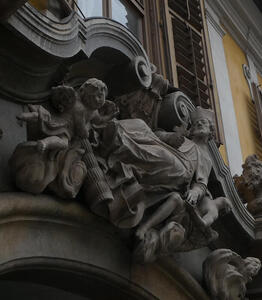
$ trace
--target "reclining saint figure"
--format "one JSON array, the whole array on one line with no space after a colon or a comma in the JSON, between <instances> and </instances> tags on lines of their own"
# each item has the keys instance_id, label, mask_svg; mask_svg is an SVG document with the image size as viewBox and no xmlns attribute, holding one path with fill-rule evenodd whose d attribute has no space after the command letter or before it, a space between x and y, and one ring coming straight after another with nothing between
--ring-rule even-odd
<instances>
[{"instance_id":1,"label":"reclining saint figure","mask_svg":"<svg viewBox=\"0 0 262 300\"><path fill-rule=\"evenodd\" d=\"M48 190L62 198L75 198L82 187L83 188L82 199L93 213L108 218L116 227L134 229L135 245L134 254L137 260L144 262L153 261L160 255L164 255L179 251L187 251L205 246L218 235L210 226L217 218L221 209L230 210L232 205L226 198L220 197L214 200L207 188L212 165L207 143L214 135L214 116L211 110L196 108L191 114L190 138L186 137L187 128L179 127L172 132L159 131L155 132L141 119L131 119L117 120L113 118L119 113L114 102L105 100L107 88L103 81L93 78L87 80L77 91L67 86L60 86L53 89L52 105L55 112L48 111L42 106L29 106L29 111L18 117L29 124L34 124L35 134L30 136L30 141L19 144L11 158L10 163L17 187L26 192L38 194ZM94 142L91 146L89 133L92 128Z\"/></svg>"},{"instance_id":2,"label":"reclining saint figure","mask_svg":"<svg viewBox=\"0 0 262 300\"><path fill-rule=\"evenodd\" d=\"M231 208L230 202L223 197L214 201L207 187L212 165L208 150L208 142L214 135L213 112L202 108L197 108L191 115L192 125L190 131L191 139L185 137L179 138L176 131L172 133L163 131L154 133L141 119L134 119L115 121L105 129L106 142L111 144L103 145L103 148L112 149L107 156L108 169L106 176L113 192L114 200L108 206L110 220L119 227L126 228L136 227L137 247L134 254L142 261L152 261L160 254L167 254L174 251L184 251L200 247L214 239L218 235L209 227L218 216L218 211L223 208L229 212ZM198 228L204 237L196 238L197 232L196 227L193 231L191 240L186 235L191 223Z\"/></svg>"}]
</instances>

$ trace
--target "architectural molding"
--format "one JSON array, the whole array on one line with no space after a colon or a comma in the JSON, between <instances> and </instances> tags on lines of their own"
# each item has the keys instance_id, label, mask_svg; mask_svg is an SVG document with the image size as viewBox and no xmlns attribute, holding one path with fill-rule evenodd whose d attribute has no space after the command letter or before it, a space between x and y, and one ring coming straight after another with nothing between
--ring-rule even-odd
<instances>
[{"instance_id":1,"label":"architectural molding","mask_svg":"<svg viewBox=\"0 0 262 300\"><path fill-rule=\"evenodd\" d=\"M224 49L223 40L224 32L219 23L219 18L213 10L208 4L207 6L206 13L210 16L207 20L208 29L212 56L216 79L217 92L218 92L223 127L228 129L224 133L227 155L232 176L241 173L242 157L237 122L235 116L235 112L233 100L231 91L226 59Z\"/></svg>"},{"instance_id":2,"label":"architectural molding","mask_svg":"<svg viewBox=\"0 0 262 300\"><path fill-rule=\"evenodd\" d=\"M261 74L262 70L262 57L261 53L262 45L262 37L261 30L262 22L256 9L255 4L251 1L247 1L239 0L235 1L217 0L206 0L207 4L215 11L219 19L220 23L225 29L233 38L245 52L251 56L257 69Z\"/></svg>"},{"instance_id":3,"label":"architectural molding","mask_svg":"<svg viewBox=\"0 0 262 300\"><path fill-rule=\"evenodd\" d=\"M91 18L84 20L74 12L59 22L49 18L27 3L8 19L6 23L1 24L0 30L2 38L3 44L0 51L0 76L2 79L0 83L0 93L8 100L27 103L35 103L44 101L50 96L50 87L55 85L65 79L66 74L70 75L72 65L80 61L87 63L86 71L90 70L89 59L99 61L105 71L113 70L121 64L127 64L134 61L138 57L144 60L147 70L151 68L150 62L144 48L134 35L125 27L116 21L100 17L96 18ZM11 31L21 34L24 38L17 40ZM15 72L10 73L10 65Z\"/></svg>"},{"instance_id":4,"label":"architectural molding","mask_svg":"<svg viewBox=\"0 0 262 300\"><path fill-rule=\"evenodd\" d=\"M253 217L247 210L243 204L240 198L236 189L229 168L225 164L214 141L209 143L209 147L210 151L209 152L213 163L216 180L220 183L225 196L232 200L233 208L232 212L234 217L237 221L237 223L241 226L243 230L251 239L255 239L255 221Z\"/></svg>"},{"instance_id":5,"label":"architectural molding","mask_svg":"<svg viewBox=\"0 0 262 300\"><path fill-rule=\"evenodd\" d=\"M206 10L206 18L207 20L216 31L221 38L223 38L226 33L225 31L220 24L218 19L217 18L214 14L211 8L209 6Z\"/></svg>"}]
</instances>

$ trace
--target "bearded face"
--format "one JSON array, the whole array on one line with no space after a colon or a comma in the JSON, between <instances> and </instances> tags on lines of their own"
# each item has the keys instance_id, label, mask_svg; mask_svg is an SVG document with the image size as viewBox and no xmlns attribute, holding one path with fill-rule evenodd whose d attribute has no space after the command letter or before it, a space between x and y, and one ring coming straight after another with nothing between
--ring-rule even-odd
<instances>
[{"instance_id":1,"label":"bearded face","mask_svg":"<svg viewBox=\"0 0 262 300\"><path fill-rule=\"evenodd\" d=\"M211 133L210 127L210 123L208 119L201 118L201 119L196 120L193 124L191 130L191 135L195 137L209 137Z\"/></svg>"}]
</instances>

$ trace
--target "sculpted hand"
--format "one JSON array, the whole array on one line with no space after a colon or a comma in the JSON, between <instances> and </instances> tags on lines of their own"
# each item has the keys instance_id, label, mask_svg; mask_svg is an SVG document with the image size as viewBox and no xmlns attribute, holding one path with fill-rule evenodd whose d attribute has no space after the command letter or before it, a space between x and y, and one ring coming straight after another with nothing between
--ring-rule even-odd
<instances>
[{"instance_id":1,"label":"sculpted hand","mask_svg":"<svg viewBox=\"0 0 262 300\"><path fill-rule=\"evenodd\" d=\"M111 119L117 116L119 113L118 107L116 106L114 102L107 100L106 100L104 105L100 111L100 113L104 116L105 116L109 119Z\"/></svg>"},{"instance_id":2,"label":"sculpted hand","mask_svg":"<svg viewBox=\"0 0 262 300\"><path fill-rule=\"evenodd\" d=\"M187 199L186 199L192 206L196 206L198 201L198 196L199 198L198 192L194 191L195 190L190 190L188 193Z\"/></svg>"}]
</instances>

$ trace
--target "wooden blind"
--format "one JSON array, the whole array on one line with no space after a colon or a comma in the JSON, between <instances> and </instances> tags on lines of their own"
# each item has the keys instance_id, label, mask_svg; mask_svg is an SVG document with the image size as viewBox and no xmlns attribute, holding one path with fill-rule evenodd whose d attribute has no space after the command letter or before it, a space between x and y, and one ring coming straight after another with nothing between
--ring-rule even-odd
<instances>
[{"instance_id":1,"label":"wooden blind","mask_svg":"<svg viewBox=\"0 0 262 300\"><path fill-rule=\"evenodd\" d=\"M253 82L252 83L252 89L254 101L256 111L258 127L260 136L261 139L262 135L262 93L260 88Z\"/></svg>"},{"instance_id":2,"label":"wooden blind","mask_svg":"<svg viewBox=\"0 0 262 300\"><path fill-rule=\"evenodd\" d=\"M208 73L208 66L206 57L204 36L203 29L203 23L200 4L199 0L170 0L168 1L172 24L172 28L173 34L178 82L179 87L185 94L189 96L194 104L206 108L212 108L212 94L210 81L210 77Z\"/></svg>"},{"instance_id":3,"label":"wooden blind","mask_svg":"<svg viewBox=\"0 0 262 300\"><path fill-rule=\"evenodd\" d=\"M254 135L253 134L255 149L255 154L260 158L258 159L262 160L262 139L261 141L262 133L262 96L260 88L258 88L254 81L251 85L253 96L253 100L255 101L248 101L248 107L247 105L249 116L249 118L251 123L251 127L253 131Z\"/></svg>"}]
</instances>

